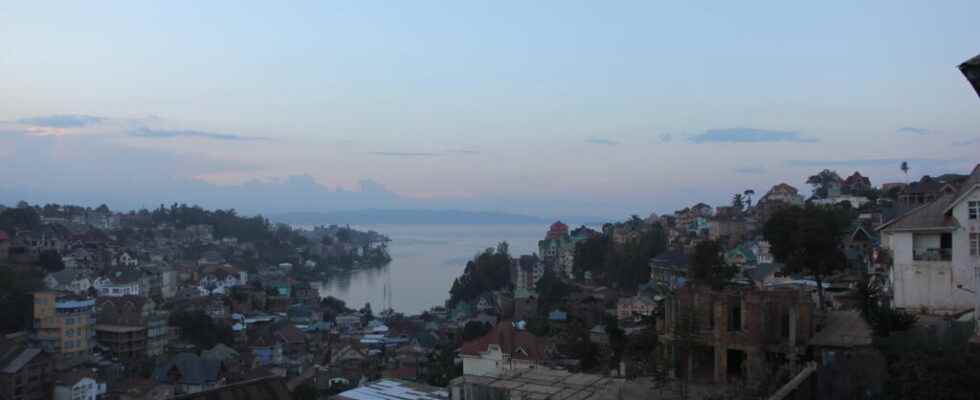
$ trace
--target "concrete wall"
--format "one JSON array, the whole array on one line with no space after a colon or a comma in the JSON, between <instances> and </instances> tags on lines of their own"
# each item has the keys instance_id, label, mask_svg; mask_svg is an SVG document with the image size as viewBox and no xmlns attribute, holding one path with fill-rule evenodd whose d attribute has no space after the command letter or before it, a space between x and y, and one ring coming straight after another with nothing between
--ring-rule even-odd
<instances>
[{"instance_id":1,"label":"concrete wall","mask_svg":"<svg viewBox=\"0 0 980 400\"><path fill-rule=\"evenodd\" d=\"M939 248L939 235L915 235L910 232L885 233L882 238L882 245L892 250L894 261L891 277L894 298L892 303L896 307L916 310L924 309L928 312L941 313L949 313L970 309L980 304L980 300L972 293L977 291L977 274L976 269L980 264L980 258L969 255L969 233L980 232L980 221L968 219L967 205L969 201L980 201L980 191L975 190L953 208L952 215L960 226L952 232L952 261L914 261L913 256L913 248Z\"/></svg>"}]
</instances>

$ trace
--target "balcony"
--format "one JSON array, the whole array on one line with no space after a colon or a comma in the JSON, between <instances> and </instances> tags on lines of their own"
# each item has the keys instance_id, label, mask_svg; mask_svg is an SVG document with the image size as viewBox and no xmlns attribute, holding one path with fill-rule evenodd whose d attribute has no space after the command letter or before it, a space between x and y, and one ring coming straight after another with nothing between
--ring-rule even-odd
<instances>
[{"instance_id":1,"label":"balcony","mask_svg":"<svg viewBox=\"0 0 980 400\"><path fill-rule=\"evenodd\" d=\"M915 249L913 252L913 261L952 261L952 248L927 248L925 249Z\"/></svg>"}]
</instances>

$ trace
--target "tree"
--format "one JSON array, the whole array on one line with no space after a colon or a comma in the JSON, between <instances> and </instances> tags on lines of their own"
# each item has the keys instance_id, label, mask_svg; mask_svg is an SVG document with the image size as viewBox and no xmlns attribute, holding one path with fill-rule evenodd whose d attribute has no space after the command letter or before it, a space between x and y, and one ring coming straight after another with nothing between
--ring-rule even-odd
<instances>
[{"instance_id":1,"label":"tree","mask_svg":"<svg viewBox=\"0 0 980 400\"><path fill-rule=\"evenodd\" d=\"M547 310L556 305L561 304L564 297L568 295L570 289L566 283L562 281L552 267L546 267L541 277L538 281L535 288L539 296L539 300L541 303L542 309Z\"/></svg>"},{"instance_id":2,"label":"tree","mask_svg":"<svg viewBox=\"0 0 980 400\"><path fill-rule=\"evenodd\" d=\"M810 274L815 278L818 288L818 295L821 309L825 305L823 289L823 278L836 271L843 269L846 265L846 257L843 251L843 240L850 222L846 212L839 208L809 205L805 207L793 206L777 210L766 223L763 229L763 236L771 245L771 252L777 260L785 264L786 272Z\"/></svg>"},{"instance_id":3,"label":"tree","mask_svg":"<svg viewBox=\"0 0 980 400\"><path fill-rule=\"evenodd\" d=\"M319 400L319 393L315 386L308 383L303 383L295 388L292 394L292 398L296 400Z\"/></svg>"},{"instance_id":4,"label":"tree","mask_svg":"<svg viewBox=\"0 0 980 400\"><path fill-rule=\"evenodd\" d=\"M41 225L41 221L40 216L36 210L28 206L28 207L7 208L0 213L0 230L15 231L19 229L32 230L38 229Z\"/></svg>"},{"instance_id":5,"label":"tree","mask_svg":"<svg viewBox=\"0 0 980 400\"><path fill-rule=\"evenodd\" d=\"M739 211L743 210L745 206L745 201L742 193L736 193L733 197L732 203L732 207Z\"/></svg>"},{"instance_id":6,"label":"tree","mask_svg":"<svg viewBox=\"0 0 980 400\"><path fill-rule=\"evenodd\" d=\"M713 288L718 289L726 285L734 276L737 271L736 267L730 266L725 263L722 253L722 247L717 241L709 240L698 242L690 258L690 269L692 273L692 279L696 282L704 283L709 285Z\"/></svg>"},{"instance_id":7,"label":"tree","mask_svg":"<svg viewBox=\"0 0 980 400\"><path fill-rule=\"evenodd\" d=\"M483 336L493 327L486 323L478 321L470 321L465 324L462 334L463 341L470 341L479 338Z\"/></svg>"},{"instance_id":8,"label":"tree","mask_svg":"<svg viewBox=\"0 0 980 400\"><path fill-rule=\"evenodd\" d=\"M814 195L819 198L825 198L828 196L829 190L832 185L839 185L842 181L839 175L834 171L825 168L824 170L815 175L810 176L805 183L812 185L814 189Z\"/></svg>"},{"instance_id":9,"label":"tree","mask_svg":"<svg viewBox=\"0 0 980 400\"><path fill-rule=\"evenodd\" d=\"M743 195L747 198L746 202L746 206L747 208L751 208L752 204L752 196L756 194L755 193L753 189L748 189L743 192Z\"/></svg>"},{"instance_id":10,"label":"tree","mask_svg":"<svg viewBox=\"0 0 980 400\"><path fill-rule=\"evenodd\" d=\"M62 271L65 267L61 257L57 251L53 250L43 250L39 255L39 259L38 263L49 273L54 272Z\"/></svg>"},{"instance_id":11,"label":"tree","mask_svg":"<svg viewBox=\"0 0 980 400\"><path fill-rule=\"evenodd\" d=\"M627 343L626 339L625 332L619 325L618 319L614 316L607 316L605 320L605 331L608 336L611 348L613 349L613 357L611 360L610 368L618 368L619 362L621 359Z\"/></svg>"},{"instance_id":12,"label":"tree","mask_svg":"<svg viewBox=\"0 0 980 400\"><path fill-rule=\"evenodd\" d=\"M910 169L909 164L907 161L906 161L902 161L900 165L900 169L907 177Z\"/></svg>"},{"instance_id":13,"label":"tree","mask_svg":"<svg viewBox=\"0 0 980 400\"><path fill-rule=\"evenodd\" d=\"M212 347L219 342L229 346L234 346L234 337L230 327L226 325L216 323L207 315L202 311L198 310L196 311L181 311L171 314L169 324L180 328L182 338L201 349L207 349Z\"/></svg>"}]
</instances>

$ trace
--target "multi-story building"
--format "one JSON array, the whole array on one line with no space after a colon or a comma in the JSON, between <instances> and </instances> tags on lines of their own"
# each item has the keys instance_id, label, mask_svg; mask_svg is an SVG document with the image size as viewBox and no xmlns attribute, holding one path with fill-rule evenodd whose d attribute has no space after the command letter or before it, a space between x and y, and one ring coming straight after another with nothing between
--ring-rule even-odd
<instances>
[{"instance_id":1,"label":"multi-story building","mask_svg":"<svg viewBox=\"0 0 980 400\"><path fill-rule=\"evenodd\" d=\"M59 368L72 366L90 360L95 343L95 325L96 321L95 306L95 299L62 292L44 291L34 293L34 338L44 350L55 355L56 363Z\"/></svg>"},{"instance_id":2,"label":"multi-story building","mask_svg":"<svg viewBox=\"0 0 980 400\"><path fill-rule=\"evenodd\" d=\"M891 252L892 265L890 271L893 306L901 308L938 313L953 313L970 309L975 306L976 270L980 265L980 164L955 193L943 194L933 201L914 208L879 227L882 246Z\"/></svg>"},{"instance_id":3,"label":"multi-story building","mask_svg":"<svg viewBox=\"0 0 980 400\"><path fill-rule=\"evenodd\" d=\"M152 357L163 354L166 346L169 341L167 319L168 315L166 311L158 309L154 301L148 298L133 296L109 297L100 298L98 302L98 319L99 323L96 328L98 342L110 351L113 356L118 359L131 359L146 356Z\"/></svg>"},{"instance_id":4,"label":"multi-story building","mask_svg":"<svg viewBox=\"0 0 980 400\"><path fill-rule=\"evenodd\" d=\"M805 353L808 340L814 335L816 326L813 314L815 306L810 293L796 289L762 290L750 288L727 288L719 290L690 284L678 290L667 304L659 338L665 344L676 367L677 374L694 380L721 383L743 380L753 386L767 379L768 374L783 363L797 359Z\"/></svg>"},{"instance_id":5,"label":"multi-story building","mask_svg":"<svg viewBox=\"0 0 980 400\"><path fill-rule=\"evenodd\" d=\"M144 295L141 277L143 273L134 269L115 269L98 278L93 282L93 286L98 292L99 296L117 297L130 295L135 296L142 296Z\"/></svg>"},{"instance_id":6,"label":"multi-story building","mask_svg":"<svg viewBox=\"0 0 980 400\"><path fill-rule=\"evenodd\" d=\"M60 374L54 382L53 396L53 400L94 400L106 393L106 383L97 381L95 374L88 370L76 370Z\"/></svg>"},{"instance_id":7,"label":"multi-story building","mask_svg":"<svg viewBox=\"0 0 980 400\"><path fill-rule=\"evenodd\" d=\"M618 319L623 320L644 316L649 316L653 315L657 308L657 302L652 298L642 295L636 295L638 296L620 298L617 303L616 313Z\"/></svg>"},{"instance_id":8,"label":"multi-story building","mask_svg":"<svg viewBox=\"0 0 980 400\"><path fill-rule=\"evenodd\" d=\"M23 341L0 338L0 399L11 400L39 400L48 399L49 393L50 379L53 374L53 359L50 355L44 354L40 348L28 347Z\"/></svg>"}]
</instances>

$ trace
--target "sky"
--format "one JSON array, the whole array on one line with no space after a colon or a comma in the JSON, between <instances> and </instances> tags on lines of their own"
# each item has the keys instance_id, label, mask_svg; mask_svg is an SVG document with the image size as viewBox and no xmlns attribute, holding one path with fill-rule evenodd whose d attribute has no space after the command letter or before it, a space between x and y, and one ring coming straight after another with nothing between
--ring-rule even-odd
<instances>
[{"instance_id":1,"label":"sky","mask_svg":"<svg viewBox=\"0 0 980 400\"><path fill-rule=\"evenodd\" d=\"M721 206L747 188L762 194L775 183L786 182L806 191L805 177L827 167L847 176L857 169L877 183L908 180L897 166L906 159L913 175L968 172L980 159L980 101L955 66L978 53L980 1L724 2L714 5L637 2L552 1L360 2L169 1L7 2L0 9L0 205L18 201L99 204L126 209L176 201L252 212L321 211L367 208L442 208L511 212L545 216L575 215L612 217L670 211L700 201Z\"/></svg>"}]
</instances>

